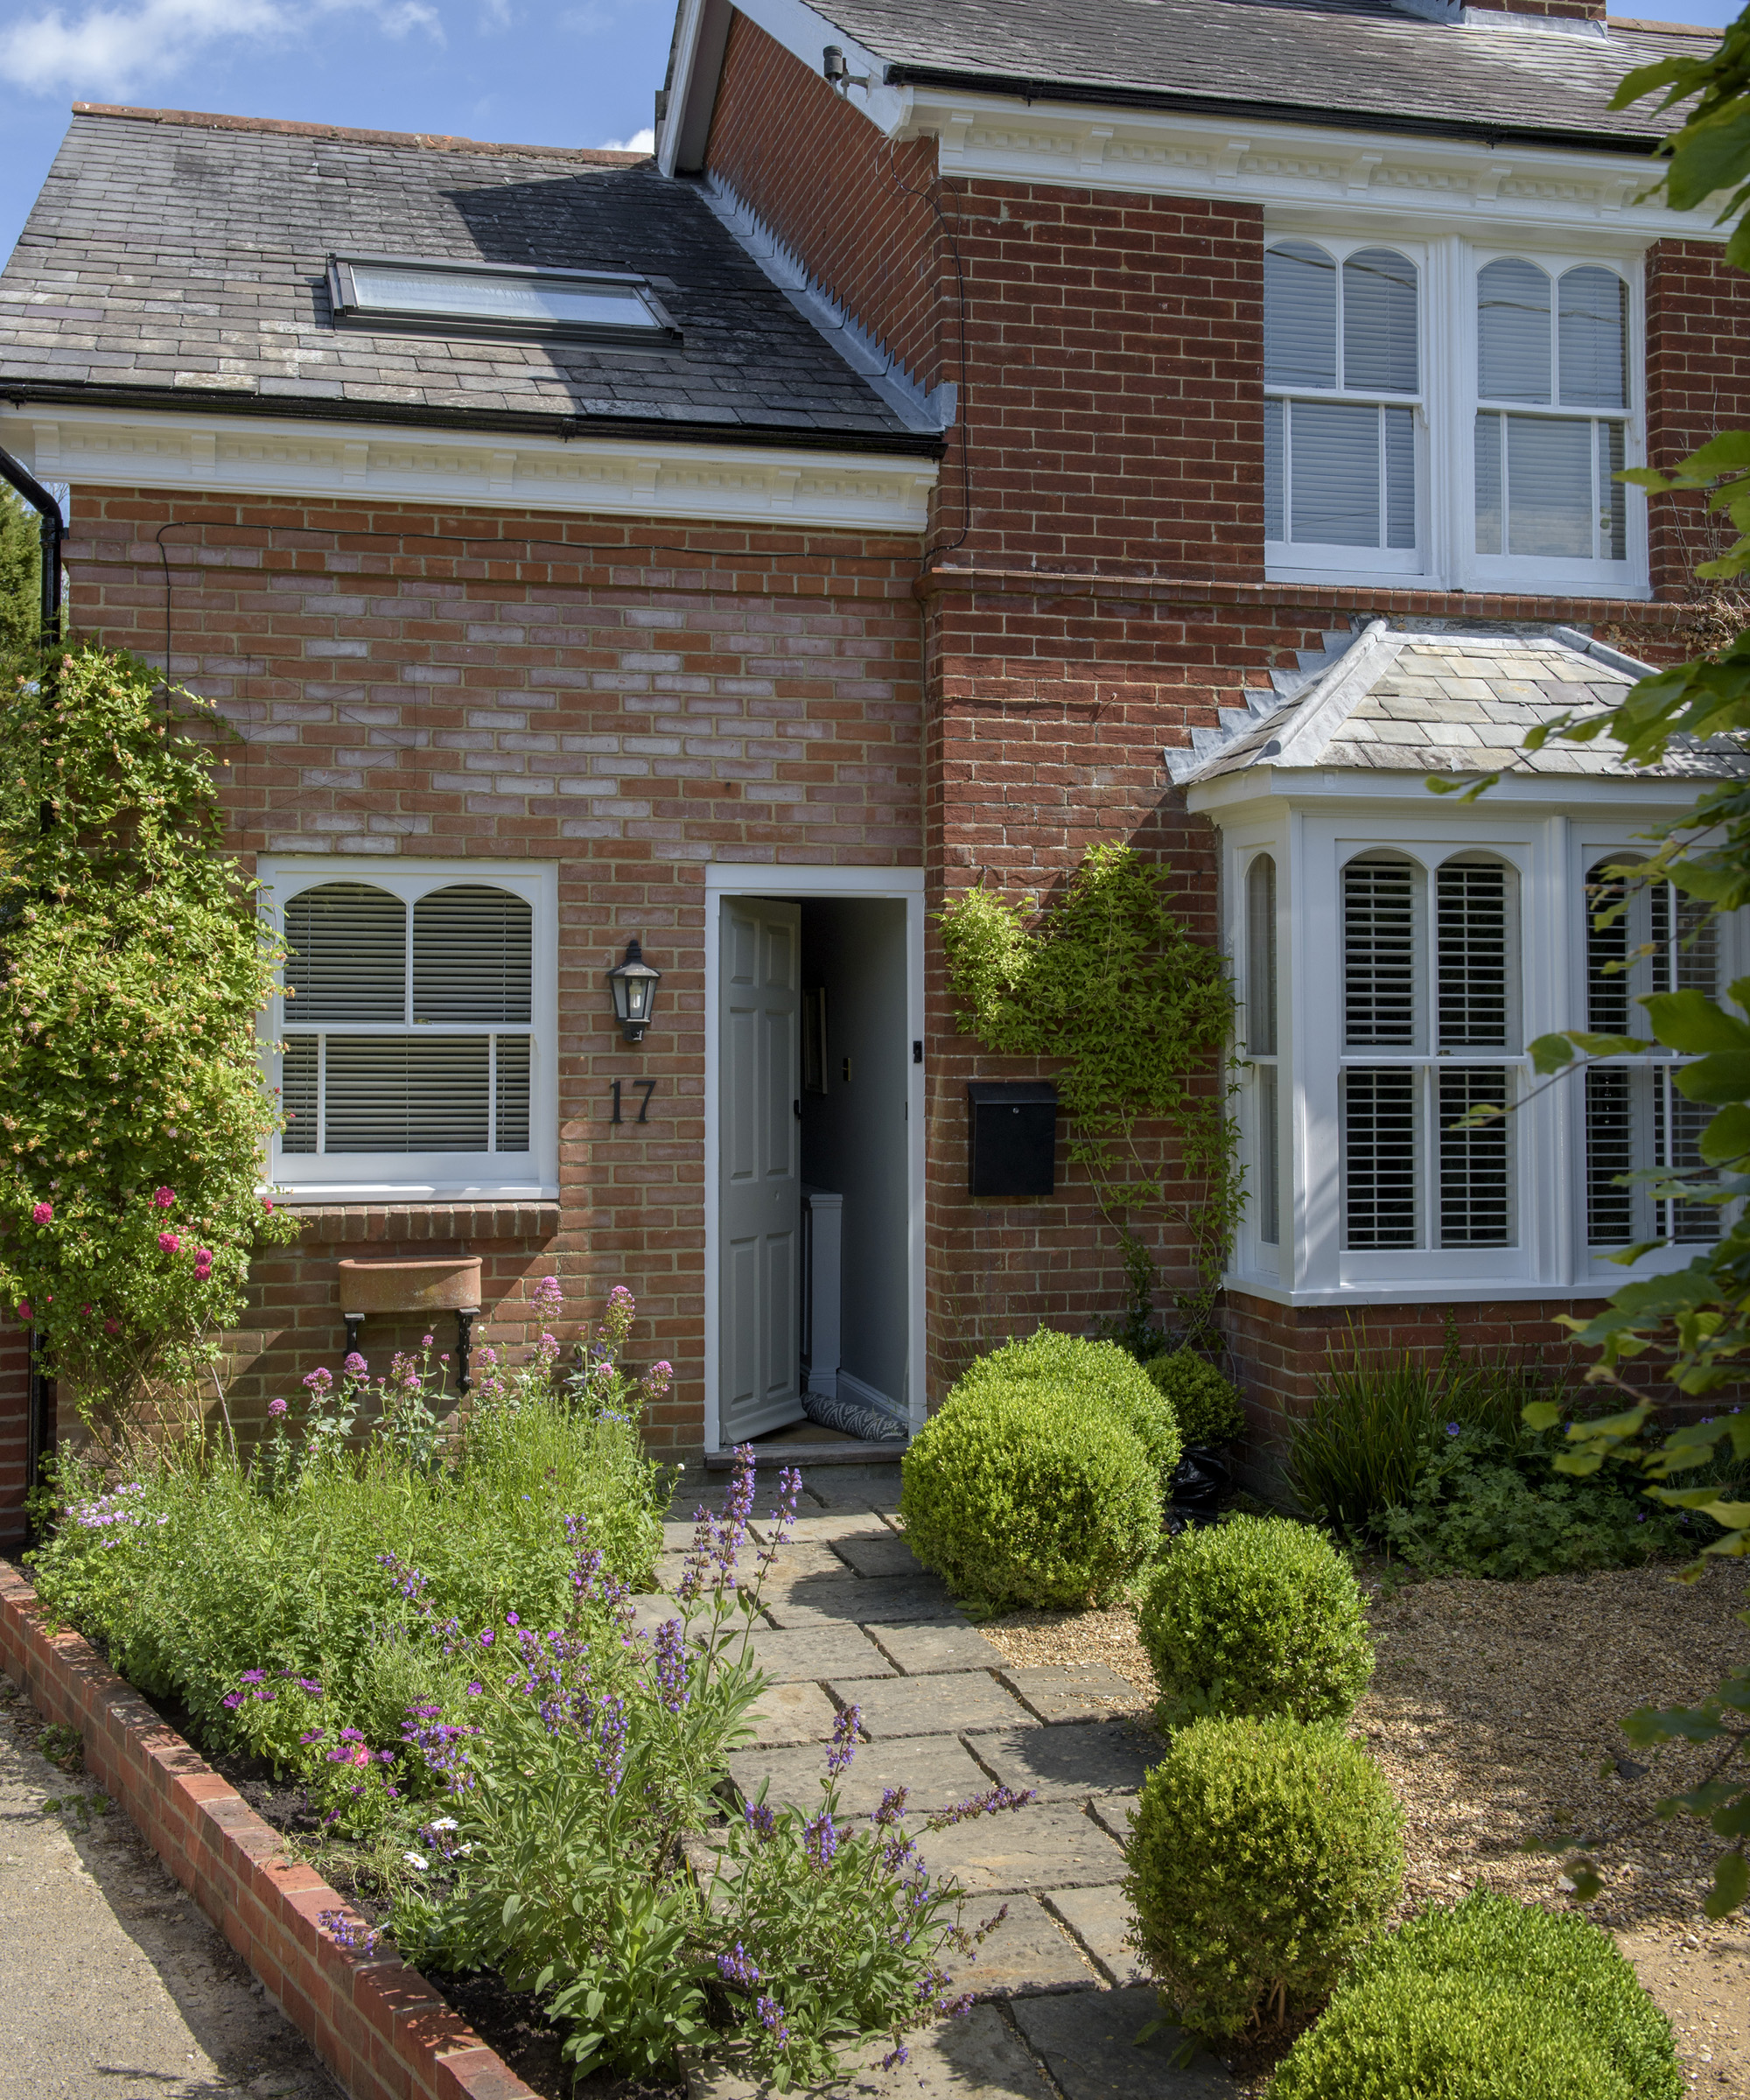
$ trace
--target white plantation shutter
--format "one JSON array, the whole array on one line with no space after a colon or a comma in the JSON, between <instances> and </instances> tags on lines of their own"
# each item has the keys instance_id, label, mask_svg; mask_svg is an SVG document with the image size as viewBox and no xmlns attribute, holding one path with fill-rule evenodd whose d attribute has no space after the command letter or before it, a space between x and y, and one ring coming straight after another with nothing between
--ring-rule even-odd
<instances>
[{"instance_id":1,"label":"white plantation shutter","mask_svg":"<svg viewBox=\"0 0 1750 2100\"><path fill-rule=\"evenodd\" d=\"M1343 870L1343 957L1346 1042L1353 1046L1414 1046L1417 1040L1416 977L1416 873L1406 862L1369 856L1349 862Z\"/></svg>"},{"instance_id":2,"label":"white plantation shutter","mask_svg":"<svg viewBox=\"0 0 1750 2100\"><path fill-rule=\"evenodd\" d=\"M286 906L289 1000L282 1068L282 1098L288 1119L280 1150L288 1154L480 1155L530 1150L534 923L530 905L512 892L485 883L436 885L411 904L365 883L334 883L298 893Z\"/></svg>"},{"instance_id":3,"label":"white plantation shutter","mask_svg":"<svg viewBox=\"0 0 1750 2100\"><path fill-rule=\"evenodd\" d=\"M1617 1185L1618 1178L1628 1174L1634 1166L1635 1083L1642 1075L1631 1070L1606 1066L1587 1070L1585 1079L1587 1242L1591 1246L1620 1246L1634 1240L1634 1191Z\"/></svg>"},{"instance_id":4,"label":"white plantation shutter","mask_svg":"<svg viewBox=\"0 0 1750 2100\"><path fill-rule=\"evenodd\" d=\"M527 902L501 889L479 885L458 885L434 891L416 900L413 916L414 1020L528 1024L531 1015L533 913Z\"/></svg>"},{"instance_id":5,"label":"white plantation shutter","mask_svg":"<svg viewBox=\"0 0 1750 2100\"><path fill-rule=\"evenodd\" d=\"M1413 1248L1418 1242L1418 1160L1416 1096L1419 1073L1413 1067L1350 1068L1342 1076L1341 1102L1345 1242L1350 1249Z\"/></svg>"},{"instance_id":6,"label":"white plantation shutter","mask_svg":"<svg viewBox=\"0 0 1750 2100\"><path fill-rule=\"evenodd\" d=\"M1436 875L1436 939L1439 1046L1444 1048L1509 1047L1509 872L1500 864L1448 861Z\"/></svg>"},{"instance_id":7,"label":"white plantation shutter","mask_svg":"<svg viewBox=\"0 0 1750 2100\"><path fill-rule=\"evenodd\" d=\"M288 1007L288 1019L297 1022L402 1021L406 1018L406 908L399 898L362 883L333 883L303 891L290 900L285 910L286 983L296 996Z\"/></svg>"},{"instance_id":8,"label":"white plantation shutter","mask_svg":"<svg viewBox=\"0 0 1750 2100\"><path fill-rule=\"evenodd\" d=\"M1438 1236L1442 1247L1469 1247L1510 1244L1513 1238L1511 1208L1511 1117L1503 1116L1472 1130L1453 1128L1471 1110L1482 1105L1509 1106L1509 1076L1506 1068L1465 1065L1438 1069L1436 1074L1439 1130Z\"/></svg>"}]
</instances>

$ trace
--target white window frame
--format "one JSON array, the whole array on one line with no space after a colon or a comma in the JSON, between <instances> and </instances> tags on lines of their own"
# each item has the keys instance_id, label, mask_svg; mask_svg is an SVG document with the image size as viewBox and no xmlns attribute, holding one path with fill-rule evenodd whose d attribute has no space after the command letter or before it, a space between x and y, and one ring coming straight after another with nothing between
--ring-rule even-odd
<instances>
[{"instance_id":1,"label":"white window frame","mask_svg":"<svg viewBox=\"0 0 1750 2100\"><path fill-rule=\"evenodd\" d=\"M1414 266L1417 274L1418 391L1412 395L1264 383L1265 400L1319 402L1355 406L1391 406L1410 409L1413 419L1416 494L1416 544L1409 550L1266 539L1266 571L1271 580L1343 580L1374 575L1399 584L1426 573L1429 519L1428 396L1429 365L1427 276L1430 252L1425 242L1399 241L1376 230L1340 235L1284 230L1270 234L1266 248L1293 241L1314 243L1332 255L1338 272L1337 350L1340 364L1342 335L1340 283L1343 263L1349 256L1366 249L1384 248L1397 253ZM1284 529L1292 524L1292 442L1285 416L1283 464ZM1381 494L1382 509L1386 487L1382 458Z\"/></svg>"},{"instance_id":2,"label":"white window frame","mask_svg":"<svg viewBox=\"0 0 1750 2100\"><path fill-rule=\"evenodd\" d=\"M1644 465L1646 422L1644 244L1610 241L1556 248L1508 238L1487 241L1456 234L1419 240L1399 238L1385 225L1279 210L1267 214L1265 246L1292 240L1316 242L1338 258L1372 246L1396 249L1418 268L1420 402L1417 410L1418 550L1412 569L1400 567L1401 553L1361 549L1307 548L1278 540L1265 542L1265 575L1273 583L1357 584L1401 590L1413 575L1428 589L1642 599L1651 597L1646 499L1642 490L1627 486L1625 561L1480 555L1476 551L1474 427L1478 408L1478 278L1487 262L1511 256L1535 263L1557 281L1565 270L1586 265L1609 267L1628 284L1628 402L1624 414L1515 403L1513 412L1623 422L1625 466ZM1271 386L1267 396L1339 399L1368 398Z\"/></svg>"},{"instance_id":3,"label":"white window frame","mask_svg":"<svg viewBox=\"0 0 1750 2100\"><path fill-rule=\"evenodd\" d=\"M283 935L286 905L303 891L336 882L367 883L400 899L410 911L421 895L459 883L500 887L530 905L533 914L530 1072L530 1148L527 1153L285 1153L278 1132L270 1140L265 1168L267 1183L290 1200L336 1204L430 1200L528 1201L557 1197L557 922L556 869L532 862L440 861L273 856L257 864L264 907ZM276 1091L283 1082L280 1045L288 1025L298 1029L296 1003L276 994L262 1031L267 1083Z\"/></svg>"}]
</instances>

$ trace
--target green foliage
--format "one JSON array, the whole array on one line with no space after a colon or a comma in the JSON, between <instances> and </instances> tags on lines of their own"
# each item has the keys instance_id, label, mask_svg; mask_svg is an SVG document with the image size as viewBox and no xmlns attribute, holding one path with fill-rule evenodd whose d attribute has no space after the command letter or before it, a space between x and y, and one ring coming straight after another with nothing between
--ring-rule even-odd
<instances>
[{"instance_id":1,"label":"green foliage","mask_svg":"<svg viewBox=\"0 0 1750 2100\"><path fill-rule=\"evenodd\" d=\"M1165 1759L1148 1774L1126 1849L1125 1893L1137 1917L1137 1942L1170 2008L1194 2033L1235 2036L1255 2019L1320 2001L1390 1910L1403 1885L1402 1815L1382 1774L1368 1755L1335 1730L1279 1718L1202 1718L1175 1732Z\"/></svg>"},{"instance_id":2,"label":"green foliage","mask_svg":"<svg viewBox=\"0 0 1750 2100\"><path fill-rule=\"evenodd\" d=\"M40 539L38 516L7 484L0 483L0 677L5 677L36 651L40 634Z\"/></svg>"},{"instance_id":3,"label":"green foliage","mask_svg":"<svg viewBox=\"0 0 1750 2100\"><path fill-rule=\"evenodd\" d=\"M1245 1434L1246 1422L1237 1388L1190 1348L1156 1354L1144 1366L1148 1377L1171 1405L1185 1446L1211 1449L1239 1439Z\"/></svg>"},{"instance_id":4,"label":"green foliage","mask_svg":"<svg viewBox=\"0 0 1750 2100\"><path fill-rule=\"evenodd\" d=\"M1176 1538L1150 1581L1140 1612L1140 1634L1161 1688L1163 1717L1171 1723L1194 1714L1290 1716L1301 1722L1347 1721L1372 1676L1374 1655L1354 1573L1322 1533L1283 1518L1236 1516L1218 1525L1186 1531Z\"/></svg>"},{"instance_id":5,"label":"green foliage","mask_svg":"<svg viewBox=\"0 0 1750 2100\"><path fill-rule=\"evenodd\" d=\"M1445 2100L1678 2100L1685 2089L1670 2026L1608 1936L1578 1915L1554 1914L1480 1889L1454 1908L1429 1908L1362 1953L1318 2024L1298 2040L1270 2087L1270 2100L1418 2100L1437 2092Z\"/></svg>"},{"instance_id":6,"label":"green foliage","mask_svg":"<svg viewBox=\"0 0 1750 2100\"><path fill-rule=\"evenodd\" d=\"M1175 1412L1159 1388L1126 1350L1111 1341L1093 1341L1041 1326L1032 1337L1008 1342L976 1361L959 1379L953 1392L970 1395L992 1384L1016 1390L1036 1385L1075 1405L1096 1410L1130 1431L1142 1444L1167 1495L1180 1458L1182 1439Z\"/></svg>"},{"instance_id":7,"label":"green foliage","mask_svg":"<svg viewBox=\"0 0 1750 2100\"><path fill-rule=\"evenodd\" d=\"M1159 1544L1164 1507L1158 1474L1139 1439L1109 1415L1090 1410L1083 1395L1026 1380L1011 1383L988 1376L970 1387L958 1386L904 1454L900 1508L908 1541L922 1564L939 1572L970 1603L987 1613L1020 1606L1075 1608L1114 1597Z\"/></svg>"},{"instance_id":8,"label":"green foliage","mask_svg":"<svg viewBox=\"0 0 1750 2100\"><path fill-rule=\"evenodd\" d=\"M89 648L68 655L0 718L0 923L5 950L0 1005L0 1291L37 1329L50 1368L69 1382L84 1406L132 1399L146 1380L186 1381L215 1357L219 1334L240 1318L252 1250L294 1236L297 1225L256 1194L262 1150L277 1113L262 1084L256 1020L270 1000L276 951L256 908L255 885L221 849L206 704L182 695L155 700L156 682L143 664Z\"/></svg>"},{"instance_id":9,"label":"green foliage","mask_svg":"<svg viewBox=\"0 0 1750 2100\"><path fill-rule=\"evenodd\" d=\"M1133 1326L1147 1327L1153 1265L1126 1221L1129 1214L1167 1202L1163 1177L1135 1140L1138 1122L1164 1122L1177 1137L1183 1168L1199 1192L1180 1212L1191 1230L1206 1284L1189 1311L1193 1326L1206 1324L1241 1200L1233 1159L1236 1138L1222 1089L1222 1062L1235 1004L1220 955L1195 939L1169 907L1168 872L1152 868L1133 847L1107 844L1090 849L1058 902L1040 912L1033 896L1014 907L983 886L966 891L942 913L942 941L962 1028L999 1054L1054 1060L1060 1099L1070 1118L1069 1158L1088 1168L1102 1208L1120 1235L1130 1281Z\"/></svg>"}]
</instances>

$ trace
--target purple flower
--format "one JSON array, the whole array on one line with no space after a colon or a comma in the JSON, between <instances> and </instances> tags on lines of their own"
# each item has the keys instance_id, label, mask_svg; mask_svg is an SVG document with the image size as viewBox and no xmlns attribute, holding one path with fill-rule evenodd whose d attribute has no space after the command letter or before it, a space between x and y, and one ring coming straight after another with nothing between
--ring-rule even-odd
<instances>
[{"instance_id":1,"label":"purple flower","mask_svg":"<svg viewBox=\"0 0 1750 2100\"><path fill-rule=\"evenodd\" d=\"M276 1397L270 1401L267 1411L270 1417L276 1419L284 1417L288 1410L287 1403L282 1398Z\"/></svg>"},{"instance_id":2,"label":"purple flower","mask_svg":"<svg viewBox=\"0 0 1750 2100\"><path fill-rule=\"evenodd\" d=\"M336 1908L318 1913L318 1922L338 1945L346 1951L368 1956L375 1951L382 1937L381 1929L349 1919L345 1913Z\"/></svg>"},{"instance_id":3,"label":"purple flower","mask_svg":"<svg viewBox=\"0 0 1750 2100\"><path fill-rule=\"evenodd\" d=\"M477 1680L470 1683L466 1688L467 1696L472 1697L482 1696L484 1688L481 1683Z\"/></svg>"},{"instance_id":4,"label":"purple flower","mask_svg":"<svg viewBox=\"0 0 1750 2100\"><path fill-rule=\"evenodd\" d=\"M744 1807L744 1817L747 1825L762 1843L769 1843L775 1838L778 1827L777 1818L774 1811L762 1802L746 1802Z\"/></svg>"},{"instance_id":5,"label":"purple flower","mask_svg":"<svg viewBox=\"0 0 1750 2100\"><path fill-rule=\"evenodd\" d=\"M266 1675L265 1670L255 1670L242 1673L239 1682L245 1684L256 1684L264 1681Z\"/></svg>"},{"instance_id":6,"label":"purple flower","mask_svg":"<svg viewBox=\"0 0 1750 2100\"><path fill-rule=\"evenodd\" d=\"M781 2003L768 1996L761 1996L756 2001L756 2012L762 2026L770 2033L780 2047L788 2042L789 2034Z\"/></svg>"},{"instance_id":7,"label":"purple flower","mask_svg":"<svg viewBox=\"0 0 1750 2100\"><path fill-rule=\"evenodd\" d=\"M1447 1424L1446 1432L1449 1437L1458 1437L1461 1432L1460 1424L1455 1422Z\"/></svg>"},{"instance_id":8,"label":"purple flower","mask_svg":"<svg viewBox=\"0 0 1750 2100\"><path fill-rule=\"evenodd\" d=\"M838 1834L830 1809L822 1808L817 1815L805 1823L803 1828L804 1851L816 1871L824 1874L830 1867L838 1848Z\"/></svg>"},{"instance_id":9,"label":"purple flower","mask_svg":"<svg viewBox=\"0 0 1750 2100\"><path fill-rule=\"evenodd\" d=\"M720 1954L716 1960L719 1973L724 1980L739 1985L744 1988L752 1988L762 1981L760 1970L746 1955L742 1943L738 1941L732 1953Z\"/></svg>"},{"instance_id":10,"label":"purple flower","mask_svg":"<svg viewBox=\"0 0 1750 2100\"><path fill-rule=\"evenodd\" d=\"M1035 1790L1031 1788L1018 1792L998 1785L981 1795L973 1796L929 1816L927 1826L933 1830L945 1829L963 1821L1000 1812L1018 1810L1035 1799Z\"/></svg>"},{"instance_id":11,"label":"purple flower","mask_svg":"<svg viewBox=\"0 0 1750 2100\"><path fill-rule=\"evenodd\" d=\"M688 1678L688 1663L682 1622L676 1618L663 1622L656 1630L653 1644L657 1684L662 1703L668 1712L678 1714L688 1703L690 1695Z\"/></svg>"},{"instance_id":12,"label":"purple flower","mask_svg":"<svg viewBox=\"0 0 1750 2100\"><path fill-rule=\"evenodd\" d=\"M848 1768L854 1758L858 1745L858 1734L861 1723L860 1705L853 1704L837 1713L835 1720L832 1743L827 1757L827 1769L830 1775L836 1777Z\"/></svg>"}]
</instances>

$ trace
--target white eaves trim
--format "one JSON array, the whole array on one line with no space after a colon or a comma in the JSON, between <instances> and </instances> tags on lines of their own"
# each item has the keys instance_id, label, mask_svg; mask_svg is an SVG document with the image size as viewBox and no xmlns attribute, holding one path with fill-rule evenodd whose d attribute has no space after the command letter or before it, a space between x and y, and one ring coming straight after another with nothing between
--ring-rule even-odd
<instances>
[{"instance_id":1,"label":"white eaves trim","mask_svg":"<svg viewBox=\"0 0 1750 2100\"><path fill-rule=\"evenodd\" d=\"M0 443L43 480L332 500L428 502L497 510L514 508L878 532L923 533L938 469L934 460L704 443L500 436L311 420L61 406L0 411Z\"/></svg>"},{"instance_id":2,"label":"white eaves trim","mask_svg":"<svg viewBox=\"0 0 1750 2100\"><path fill-rule=\"evenodd\" d=\"M1425 784L1431 776L1419 771L1363 773L1352 768L1298 768L1284 774L1267 762L1190 784L1186 807L1228 825L1248 808L1350 807L1358 811L1389 803L1425 816L1437 816L1452 799L1436 797ZM1711 781L1705 778L1642 779L1565 774L1530 774L1504 773L1488 790L1485 807L1524 814L1608 812L1622 822L1661 822L1690 807Z\"/></svg>"},{"instance_id":3,"label":"white eaves trim","mask_svg":"<svg viewBox=\"0 0 1750 2100\"><path fill-rule=\"evenodd\" d=\"M1340 129L1157 112L1109 110L919 88L906 90L910 106L890 136L939 135L942 172L949 176L1239 201L1272 207L1270 224L1290 224L1301 206L1329 223L1333 207L1381 227L1517 234L1530 227L1577 235L1589 227L1620 245L1624 236L1725 241L1732 224L1717 225L1712 206L1678 214L1657 201L1637 202L1653 178L1653 164L1619 154L1371 132L1362 124Z\"/></svg>"}]
</instances>

